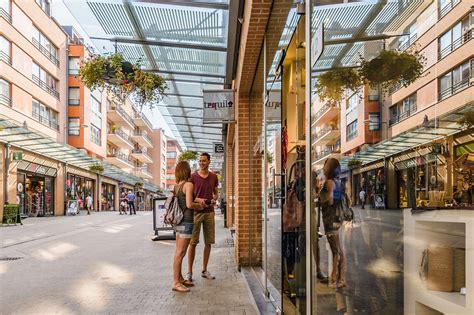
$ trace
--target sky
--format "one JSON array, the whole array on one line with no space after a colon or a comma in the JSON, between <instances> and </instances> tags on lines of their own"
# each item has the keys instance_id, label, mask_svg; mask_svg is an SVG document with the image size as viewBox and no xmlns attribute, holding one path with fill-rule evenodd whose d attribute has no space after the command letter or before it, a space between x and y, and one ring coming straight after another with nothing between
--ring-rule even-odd
<instances>
[{"instance_id":1,"label":"sky","mask_svg":"<svg viewBox=\"0 0 474 315\"><path fill-rule=\"evenodd\" d=\"M84 39L87 45L94 46L92 42L88 37L87 34L68 9L62 0L52 0L52 13L53 17L57 20L60 25L72 25L81 35ZM162 128L164 131L167 137L175 138L175 136L171 130L171 129L157 108L151 110L144 105L143 112L146 116L152 123L154 128ZM77 0L77 2L84 2L81 0Z\"/></svg>"}]
</instances>

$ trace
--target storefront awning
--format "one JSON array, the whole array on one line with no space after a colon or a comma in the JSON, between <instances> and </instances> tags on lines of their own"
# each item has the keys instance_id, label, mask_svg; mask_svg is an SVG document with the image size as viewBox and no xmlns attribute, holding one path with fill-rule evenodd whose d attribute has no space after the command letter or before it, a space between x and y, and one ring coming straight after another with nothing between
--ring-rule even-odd
<instances>
[{"instance_id":1,"label":"storefront awning","mask_svg":"<svg viewBox=\"0 0 474 315\"><path fill-rule=\"evenodd\" d=\"M352 159L359 160L365 165L394 155L429 143L435 140L456 134L464 130L459 122L463 116L463 114L474 110L474 102L471 102L456 110L426 122L421 125L406 131L396 136L391 139L385 140L376 144L365 151L356 153L350 157L341 160L341 167L343 171L348 169L348 161Z\"/></svg>"},{"instance_id":2,"label":"storefront awning","mask_svg":"<svg viewBox=\"0 0 474 315\"><path fill-rule=\"evenodd\" d=\"M16 122L0 116L0 142L19 148L23 150L38 154L57 161L89 171L89 165L101 164L104 168L103 176L111 178L115 180L134 185L138 182L144 182L141 178L131 175L116 167L104 161L89 156L84 152L74 147L68 145L57 143L55 139L49 137L38 132L30 130L27 126L23 126ZM147 190L154 192L161 189L156 185L145 182L143 187Z\"/></svg>"}]
</instances>

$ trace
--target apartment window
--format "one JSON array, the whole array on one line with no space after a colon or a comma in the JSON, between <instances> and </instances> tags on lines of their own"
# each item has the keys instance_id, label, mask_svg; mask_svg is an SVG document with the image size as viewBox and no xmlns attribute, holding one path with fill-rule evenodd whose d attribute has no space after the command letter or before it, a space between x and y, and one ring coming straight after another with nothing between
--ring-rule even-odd
<instances>
[{"instance_id":1,"label":"apartment window","mask_svg":"<svg viewBox=\"0 0 474 315\"><path fill-rule=\"evenodd\" d=\"M56 65L59 66L58 53L58 48L53 44L51 42L45 35L34 26L33 25L32 36L32 41L35 47L44 55Z\"/></svg>"},{"instance_id":2,"label":"apartment window","mask_svg":"<svg viewBox=\"0 0 474 315\"><path fill-rule=\"evenodd\" d=\"M79 74L80 62L80 58L76 57L69 57L68 64L68 68L69 74L73 75L77 75Z\"/></svg>"},{"instance_id":3,"label":"apartment window","mask_svg":"<svg viewBox=\"0 0 474 315\"><path fill-rule=\"evenodd\" d=\"M351 140L357 136L357 131L358 121L356 120L354 121L348 125L347 124L346 133L346 141L350 141Z\"/></svg>"},{"instance_id":4,"label":"apartment window","mask_svg":"<svg viewBox=\"0 0 474 315\"><path fill-rule=\"evenodd\" d=\"M368 120L369 118L369 131L376 131L380 130L380 113L369 113Z\"/></svg>"},{"instance_id":5,"label":"apartment window","mask_svg":"<svg viewBox=\"0 0 474 315\"><path fill-rule=\"evenodd\" d=\"M58 121L59 113L54 110L34 99L33 98L32 105L32 114L33 118L37 120L42 124L56 130L59 130L59 126Z\"/></svg>"},{"instance_id":6,"label":"apartment window","mask_svg":"<svg viewBox=\"0 0 474 315\"><path fill-rule=\"evenodd\" d=\"M389 124L392 125L397 123L413 115L417 110L417 99L416 92L400 102L390 107L390 119Z\"/></svg>"},{"instance_id":7,"label":"apartment window","mask_svg":"<svg viewBox=\"0 0 474 315\"><path fill-rule=\"evenodd\" d=\"M11 64L11 56L10 45L11 47L10 41L8 41L5 37L1 36L0 37L0 61L3 61L9 64Z\"/></svg>"},{"instance_id":8,"label":"apartment window","mask_svg":"<svg viewBox=\"0 0 474 315\"><path fill-rule=\"evenodd\" d=\"M167 158L176 158L177 154L176 152L167 152Z\"/></svg>"},{"instance_id":9,"label":"apartment window","mask_svg":"<svg viewBox=\"0 0 474 315\"><path fill-rule=\"evenodd\" d=\"M99 101L94 97L91 96L91 109L93 113L100 114L101 112L101 105Z\"/></svg>"},{"instance_id":10,"label":"apartment window","mask_svg":"<svg viewBox=\"0 0 474 315\"><path fill-rule=\"evenodd\" d=\"M439 48L439 52L438 59L442 59L448 55L453 51L467 42L472 39L473 31L472 26L474 22L471 21L472 17L470 17L473 13L469 14L471 15L466 16L463 20L459 22L453 27L441 36L438 40Z\"/></svg>"},{"instance_id":11,"label":"apartment window","mask_svg":"<svg viewBox=\"0 0 474 315\"><path fill-rule=\"evenodd\" d=\"M95 126L93 125L91 125L91 141L96 144L99 145L101 145L101 130Z\"/></svg>"},{"instance_id":12,"label":"apartment window","mask_svg":"<svg viewBox=\"0 0 474 315\"><path fill-rule=\"evenodd\" d=\"M35 0L36 2L47 15L50 16L51 11L50 10L50 0Z\"/></svg>"},{"instance_id":13,"label":"apartment window","mask_svg":"<svg viewBox=\"0 0 474 315\"><path fill-rule=\"evenodd\" d=\"M0 17L2 17L6 19L10 24L11 22L11 12L10 1L12 0L0 0Z\"/></svg>"},{"instance_id":14,"label":"apartment window","mask_svg":"<svg viewBox=\"0 0 474 315\"><path fill-rule=\"evenodd\" d=\"M474 60L469 60L464 63L456 67L452 70L439 78L439 100L442 100L460 91L469 86L469 80L472 75L470 67L470 63L474 64Z\"/></svg>"},{"instance_id":15,"label":"apartment window","mask_svg":"<svg viewBox=\"0 0 474 315\"><path fill-rule=\"evenodd\" d=\"M349 113L353 110L358 108L357 107L359 103L359 95L356 93L354 93L348 100L346 104L346 113Z\"/></svg>"},{"instance_id":16,"label":"apartment window","mask_svg":"<svg viewBox=\"0 0 474 315\"><path fill-rule=\"evenodd\" d=\"M452 10L453 7L461 1L459 0L439 0L438 9L438 18L440 19L443 17Z\"/></svg>"},{"instance_id":17,"label":"apartment window","mask_svg":"<svg viewBox=\"0 0 474 315\"><path fill-rule=\"evenodd\" d=\"M69 118L68 121L68 133L69 135L78 136L80 135L80 119L78 118Z\"/></svg>"},{"instance_id":18,"label":"apartment window","mask_svg":"<svg viewBox=\"0 0 474 315\"><path fill-rule=\"evenodd\" d=\"M417 31L416 22L415 22L405 29L406 36L401 36L399 40L399 50L403 51L407 49L409 47L416 41L417 37Z\"/></svg>"},{"instance_id":19,"label":"apartment window","mask_svg":"<svg viewBox=\"0 0 474 315\"><path fill-rule=\"evenodd\" d=\"M45 91L59 99L59 93L57 90L58 81L53 77L46 71L37 64L33 62L32 69L32 80Z\"/></svg>"},{"instance_id":20,"label":"apartment window","mask_svg":"<svg viewBox=\"0 0 474 315\"><path fill-rule=\"evenodd\" d=\"M11 86L9 82L5 80L1 79L0 80L0 104L8 106L11 106Z\"/></svg>"},{"instance_id":21,"label":"apartment window","mask_svg":"<svg viewBox=\"0 0 474 315\"><path fill-rule=\"evenodd\" d=\"M68 91L68 104L71 106L75 106L80 105L80 88L76 87L70 87Z\"/></svg>"}]
</instances>

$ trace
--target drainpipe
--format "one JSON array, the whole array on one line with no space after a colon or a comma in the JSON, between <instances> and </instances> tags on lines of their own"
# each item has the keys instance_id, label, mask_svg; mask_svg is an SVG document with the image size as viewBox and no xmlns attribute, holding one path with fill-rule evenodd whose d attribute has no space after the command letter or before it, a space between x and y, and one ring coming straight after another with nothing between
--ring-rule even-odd
<instances>
[{"instance_id":1,"label":"drainpipe","mask_svg":"<svg viewBox=\"0 0 474 315\"><path fill-rule=\"evenodd\" d=\"M10 153L10 149L11 145L8 143L6 143L5 148L5 165L4 184L4 204L7 204L8 202L8 181L9 175L10 159L9 157Z\"/></svg>"}]
</instances>

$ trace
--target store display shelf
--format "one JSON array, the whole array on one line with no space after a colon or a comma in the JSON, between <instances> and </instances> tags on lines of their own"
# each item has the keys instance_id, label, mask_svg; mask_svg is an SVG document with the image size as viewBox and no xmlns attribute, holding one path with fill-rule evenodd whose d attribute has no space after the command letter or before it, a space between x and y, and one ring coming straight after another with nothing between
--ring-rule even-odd
<instances>
[{"instance_id":1,"label":"store display shelf","mask_svg":"<svg viewBox=\"0 0 474 315\"><path fill-rule=\"evenodd\" d=\"M431 309L444 314L474 314L474 211L466 210L436 210L413 214L410 209L404 209L404 284L405 314L415 314L420 303ZM465 272L465 281L466 295L461 295L457 289L453 289L453 292L443 292L428 289L427 280L422 280L420 276L420 266L422 265L423 253L425 249L434 247L461 249L465 250L465 256L464 265L451 267L454 275L464 268Z\"/></svg>"}]
</instances>

